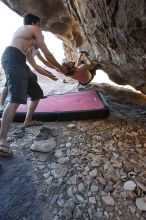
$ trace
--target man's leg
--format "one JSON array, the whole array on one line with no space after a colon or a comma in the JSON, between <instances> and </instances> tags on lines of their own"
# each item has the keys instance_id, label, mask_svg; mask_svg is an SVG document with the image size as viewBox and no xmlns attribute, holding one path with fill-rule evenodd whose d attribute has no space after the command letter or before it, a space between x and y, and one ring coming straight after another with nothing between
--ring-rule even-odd
<instances>
[{"instance_id":1,"label":"man's leg","mask_svg":"<svg viewBox=\"0 0 146 220\"><path fill-rule=\"evenodd\" d=\"M5 86L2 90L0 101L0 106L2 107L4 105L6 98L8 94L8 88L6 87Z\"/></svg>"},{"instance_id":2,"label":"man's leg","mask_svg":"<svg viewBox=\"0 0 146 220\"><path fill-rule=\"evenodd\" d=\"M38 100L34 100L30 102L27 113L24 123L24 127L29 127L27 126L35 125L35 121L33 124L32 117L32 116L38 104L40 99L36 99ZM37 126L37 123L36 124Z\"/></svg>"},{"instance_id":3,"label":"man's leg","mask_svg":"<svg viewBox=\"0 0 146 220\"><path fill-rule=\"evenodd\" d=\"M36 74L34 74L30 69L30 76L32 77L29 77L28 88L28 95L31 99L31 101L29 105L26 117L24 123L24 127L37 126L41 125L43 123L38 121L33 121L32 118L32 116L41 98L43 98L43 91L37 81L37 77Z\"/></svg>"},{"instance_id":4,"label":"man's leg","mask_svg":"<svg viewBox=\"0 0 146 220\"><path fill-rule=\"evenodd\" d=\"M0 154L1 152L6 153L10 153L10 151L8 147L9 147L9 144L7 142L7 136L11 122L12 122L15 115L17 109L19 105L18 103L9 103L6 107L3 113L1 124L0 137Z\"/></svg>"}]
</instances>

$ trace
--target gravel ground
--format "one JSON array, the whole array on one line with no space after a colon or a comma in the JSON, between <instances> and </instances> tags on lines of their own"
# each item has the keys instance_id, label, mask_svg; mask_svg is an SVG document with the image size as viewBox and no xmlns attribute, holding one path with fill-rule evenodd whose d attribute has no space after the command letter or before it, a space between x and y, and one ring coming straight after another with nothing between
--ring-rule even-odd
<instances>
[{"instance_id":1,"label":"gravel ground","mask_svg":"<svg viewBox=\"0 0 146 220\"><path fill-rule=\"evenodd\" d=\"M121 220L141 220L146 219L146 160L145 107L145 97L132 91L114 88L108 85L99 85L93 84L86 89L97 89L103 93L111 109L111 113L109 117L103 120L74 121L62 122L45 122L40 126L27 128L24 133L24 137L18 139L14 138L10 144L14 152L14 159L10 159L12 164L15 162L15 158L19 157L28 162L32 181L37 190L36 195L36 199L43 212L35 219L42 220L61 220L65 219L92 220L114 219ZM35 137L43 126L49 130L48 140L40 141L35 140ZM33 219L32 214L34 211L28 201L28 210L30 206L31 212L23 214L18 219ZM13 123L9 132L9 136L13 138L13 130L22 124ZM16 208L13 216L1 218L1 220L12 219L17 218ZM5 167L7 162L0 159L1 165ZM9 195L7 195L5 202L7 205ZM3 206L3 213L7 206ZM46 153L42 152L45 147ZM1 174L1 181L3 176L5 174ZM16 201L12 201L14 206Z\"/></svg>"}]
</instances>

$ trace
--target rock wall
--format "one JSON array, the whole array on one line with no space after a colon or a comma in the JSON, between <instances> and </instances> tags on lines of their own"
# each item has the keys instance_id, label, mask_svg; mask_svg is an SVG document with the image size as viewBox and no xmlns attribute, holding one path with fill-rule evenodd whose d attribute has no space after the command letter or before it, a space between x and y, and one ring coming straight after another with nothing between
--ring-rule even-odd
<instances>
[{"instance_id":1,"label":"rock wall","mask_svg":"<svg viewBox=\"0 0 146 220\"><path fill-rule=\"evenodd\" d=\"M145 71L146 65L146 45L145 41L146 27L146 1L142 0L121 0L123 1L115 0L84 0L84 4L82 0L75 1L69 0L67 4L70 9L71 13L77 18L80 23L82 27L83 33L84 38L86 42L86 48L92 58L101 62L102 66L104 70L109 76L112 80L119 84L123 84L124 85L129 84L136 88L141 87L146 81L146 75Z\"/></svg>"},{"instance_id":2,"label":"rock wall","mask_svg":"<svg viewBox=\"0 0 146 220\"><path fill-rule=\"evenodd\" d=\"M42 1L34 0L27 0L23 1L19 0L1 0L8 6L22 16L30 12L35 14L41 17L44 29L44 30L49 31L55 34L64 41L64 45L66 49L66 55L68 59L76 59L77 55L77 48L87 50L92 60L100 63L102 67L101 68L109 75L110 79L119 84L124 85L128 84L141 91L146 94L146 48L145 38L146 32L146 0L121 0L123 1L115 0L72 0L65 1L57 0L46 0Z\"/></svg>"}]
</instances>

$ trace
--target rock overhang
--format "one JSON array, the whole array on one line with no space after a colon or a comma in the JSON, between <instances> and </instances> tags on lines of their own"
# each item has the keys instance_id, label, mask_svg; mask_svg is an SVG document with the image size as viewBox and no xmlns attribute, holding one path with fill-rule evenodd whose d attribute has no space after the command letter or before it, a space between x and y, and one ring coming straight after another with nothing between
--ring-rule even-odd
<instances>
[{"instance_id":1,"label":"rock overhang","mask_svg":"<svg viewBox=\"0 0 146 220\"><path fill-rule=\"evenodd\" d=\"M80 0L76 1L68 0L69 1L57 0L46 0L42 1L34 0L28 0L24 1L18 0L2 0L6 5L21 16L23 16L28 13L32 13L38 16L42 19L43 30L50 31L63 40L67 59L77 59L77 49L86 49L90 55L91 59L100 64L101 68L108 74L109 78L118 84L123 85L130 85L144 93L146 93L145 89L146 85L146 45L145 41L146 25L146 15L145 8L146 4L144 0L123 1L113 0L99 1L101 0L84 0L84 2Z\"/></svg>"}]
</instances>

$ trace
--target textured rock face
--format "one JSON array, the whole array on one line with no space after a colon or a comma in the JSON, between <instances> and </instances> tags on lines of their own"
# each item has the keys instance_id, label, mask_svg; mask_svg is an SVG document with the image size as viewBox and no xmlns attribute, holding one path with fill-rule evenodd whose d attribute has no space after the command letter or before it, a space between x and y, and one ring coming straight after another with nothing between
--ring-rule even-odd
<instances>
[{"instance_id":1,"label":"textured rock face","mask_svg":"<svg viewBox=\"0 0 146 220\"><path fill-rule=\"evenodd\" d=\"M71 0L65 1L57 0L43 0L45 1L29 0L24 1L16 0L3 0L3 2L9 6L13 10L17 12L18 14L23 15L29 12L33 13L41 17L43 21L44 29L49 30L60 37L64 41L67 57L76 59L77 53L77 48L84 49L89 52L90 57L97 62L100 62L103 70L109 75L110 79L119 84L125 85L128 84L139 90L146 94L145 82L146 84L146 45L145 41L146 31L146 0L125 0L121 1L117 0L79 0L75 1ZM82 38L84 39L84 43L82 42Z\"/></svg>"},{"instance_id":2,"label":"textured rock face","mask_svg":"<svg viewBox=\"0 0 146 220\"><path fill-rule=\"evenodd\" d=\"M78 19L83 28L83 35L86 41L86 47L93 59L98 60L102 63L103 68L108 74L111 79L116 82L120 84L130 84L136 88L146 82L146 75L145 71L146 65L146 54L145 56L146 48L145 38L146 32L146 2L143 0L126 0L122 1L116 0L84 0L84 4L82 0L75 1L71 1L71 0L67 2L70 6L72 12Z\"/></svg>"}]
</instances>

